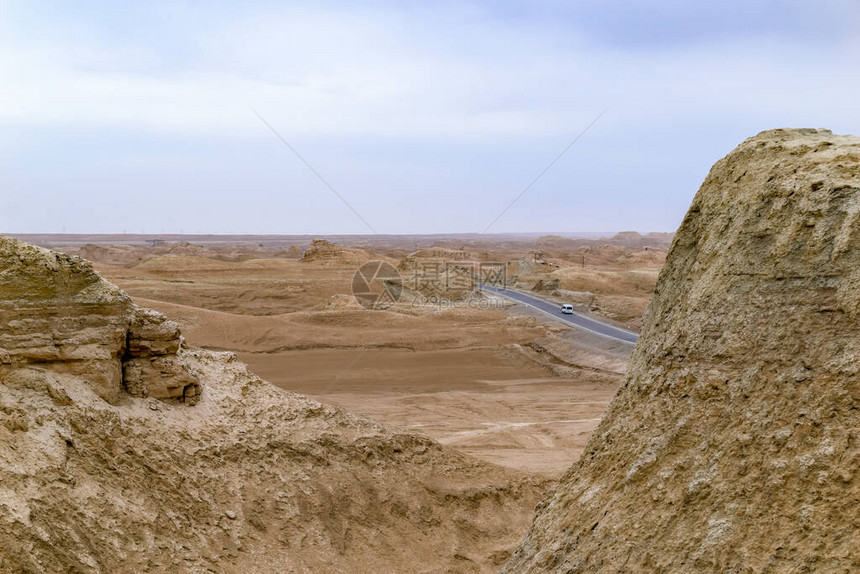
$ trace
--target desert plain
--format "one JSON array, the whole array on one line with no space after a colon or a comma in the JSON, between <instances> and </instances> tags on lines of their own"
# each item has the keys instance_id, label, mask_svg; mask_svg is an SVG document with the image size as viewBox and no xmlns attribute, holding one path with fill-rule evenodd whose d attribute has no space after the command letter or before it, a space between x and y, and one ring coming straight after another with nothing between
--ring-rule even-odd
<instances>
[{"instance_id":1,"label":"desert plain","mask_svg":"<svg viewBox=\"0 0 860 574\"><path fill-rule=\"evenodd\" d=\"M408 285L416 265L504 263L506 285L558 303L573 302L577 311L637 331L670 243L671 234L624 233L602 237L503 235L481 236L334 236L323 239L283 236L87 236L25 235L20 239L91 260L98 272L127 292L138 305L159 311L178 322L189 346L232 351L262 379L290 391L304 394L383 424L421 434L478 459L555 480L577 459L622 380L633 346L568 326L532 308L487 294L473 294L455 301L406 289L396 304L386 309L364 309L351 294L355 271L368 261L386 261L397 268Z\"/></svg>"}]
</instances>

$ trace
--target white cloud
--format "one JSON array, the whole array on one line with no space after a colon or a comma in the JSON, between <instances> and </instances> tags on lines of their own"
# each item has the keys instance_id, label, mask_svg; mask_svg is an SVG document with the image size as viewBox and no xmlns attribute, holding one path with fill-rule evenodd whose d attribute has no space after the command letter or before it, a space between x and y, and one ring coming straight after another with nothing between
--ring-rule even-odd
<instances>
[{"instance_id":1,"label":"white cloud","mask_svg":"<svg viewBox=\"0 0 860 574\"><path fill-rule=\"evenodd\" d=\"M294 135L338 136L343 135L465 138L534 137L575 132L607 104L640 113L640 122L683 120L684 116L706 113L732 114L752 110L787 115L809 108L810 100L825 91L837 108L851 108L855 99L846 87L854 87L853 59L819 53L806 54L789 43L776 41L697 46L687 51L668 50L641 52L600 48L575 40L573 49L547 51L555 43L537 30L487 23L481 28L465 26L408 34L420 24L386 14L371 17L308 13L296 15L282 14L222 24L214 29L190 33L186 41L194 44L196 58L178 71L168 61L160 68L140 45L89 43L68 50L68 39L60 45L5 45L0 53L5 81L0 88L0 122L17 125L77 125L230 137L252 137L260 132L246 106L254 107L280 129Z\"/></svg>"},{"instance_id":2,"label":"white cloud","mask_svg":"<svg viewBox=\"0 0 860 574\"><path fill-rule=\"evenodd\" d=\"M255 108L288 139L341 140L355 138L381 150L393 141L424 142L445 162L445 147L453 142L481 146L533 146L549 159L607 105L610 110L583 143L599 142L602 156L592 161L592 171L581 176L591 187L606 185L607 204L571 222L554 213L539 221L518 219L515 209L499 224L517 229L588 224L604 228L631 227L636 221L636 200L618 190L635 188L651 194L670 185L661 178L690 163L696 175L737 140L764 128L788 126L831 127L838 132L860 132L856 39L802 38L773 32L648 45L604 41L592 30L560 21L500 16L477 5L443 4L431 10L327 8L323 9L220 8L207 11L158 4L150 20L91 20L65 12L48 19L29 13L22 24L0 23L0 128L20 134L120 132L129 136L214 140L243 143L273 139L247 106ZM674 197L666 202L672 215L640 223L646 229L679 219L695 184L687 174L672 181ZM456 169L489 181L507 167L487 161ZM367 176L358 157L340 162L343 180ZM21 168L15 172L16 189L36 189L36 176ZM451 221L444 210L426 210L429 232ZM613 221L620 212L609 203L623 197L631 204L626 221ZM122 165L160 164L147 149L139 162L123 160ZM369 181L355 192L372 197L379 182ZM405 208L390 204L391 220L406 219ZM510 185L514 192L532 176L518 173ZM450 190L451 194L485 193L465 188ZM459 179L455 173L443 181L450 186ZM529 160L537 172L544 160ZM543 183L566 189L550 177ZM612 162L623 162L624 169L612 169Z\"/></svg>"}]
</instances>

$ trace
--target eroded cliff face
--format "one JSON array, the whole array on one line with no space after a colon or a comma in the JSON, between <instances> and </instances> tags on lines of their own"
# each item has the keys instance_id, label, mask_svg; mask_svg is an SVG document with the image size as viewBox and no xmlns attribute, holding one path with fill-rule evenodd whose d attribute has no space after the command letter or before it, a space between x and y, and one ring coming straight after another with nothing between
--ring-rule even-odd
<instances>
[{"instance_id":1,"label":"eroded cliff face","mask_svg":"<svg viewBox=\"0 0 860 574\"><path fill-rule=\"evenodd\" d=\"M200 385L184 364L180 353L181 337L178 326L158 313L135 306L126 294L99 276L89 262L26 244L10 238L0 237L0 375L17 371L18 378L35 369L80 376L106 401L116 404L124 391L139 397L149 396L192 403L197 400Z\"/></svg>"},{"instance_id":2,"label":"eroded cliff face","mask_svg":"<svg viewBox=\"0 0 860 574\"><path fill-rule=\"evenodd\" d=\"M825 130L772 130L747 140L711 169L676 236L643 325L626 380L578 462L567 473L553 496L540 505L533 527L504 570L510 572L858 571L860 562L860 376L860 138L834 135Z\"/></svg>"}]
</instances>

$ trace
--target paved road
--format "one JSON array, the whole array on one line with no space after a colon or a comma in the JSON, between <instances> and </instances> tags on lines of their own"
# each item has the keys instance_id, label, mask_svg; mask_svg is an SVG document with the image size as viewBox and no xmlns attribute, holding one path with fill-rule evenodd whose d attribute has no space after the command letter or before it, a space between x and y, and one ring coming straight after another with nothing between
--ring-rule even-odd
<instances>
[{"instance_id":1,"label":"paved road","mask_svg":"<svg viewBox=\"0 0 860 574\"><path fill-rule=\"evenodd\" d=\"M596 320L577 313L571 314L561 314L560 305L514 290L486 285L482 285L482 289L530 306L548 314L555 318L596 334L633 344L638 340L638 334Z\"/></svg>"}]
</instances>

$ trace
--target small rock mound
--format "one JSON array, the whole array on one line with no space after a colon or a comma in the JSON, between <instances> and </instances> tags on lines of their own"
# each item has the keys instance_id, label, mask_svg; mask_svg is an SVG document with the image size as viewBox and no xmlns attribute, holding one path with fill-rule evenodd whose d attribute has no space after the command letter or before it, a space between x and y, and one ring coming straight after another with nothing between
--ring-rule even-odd
<instances>
[{"instance_id":1,"label":"small rock mound","mask_svg":"<svg viewBox=\"0 0 860 574\"><path fill-rule=\"evenodd\" d=\"M539 279L532 288L533 291L540 292L547 292L551 293L557 291L560 285L560 280L557 278L550 279Z\"/></svg>"},{"instance_id":2,"label":"small rock mound","mask_svg":"<svg viewBox=\"0 0 860 574\"><path fill-rule=\"evenodd\" d=\"M367 262L375 260L388 260L388 258L365 250L345 247L339 245L323 239L314 239L304 252L301 261L307 263L313 263L323 265L360 265Z\"/></svg>"},{"instance_id":3,"label":"small rock mound","mask_svg":"<svg viewBox=\"0 0 860 574\"><path fill-rule=\"evenodd\" d=\"M584 451L551 498L540 505L534 526L506 567L505 572L772 572L853 571L860 569L860 516L854 510L860 498L860 191L860 138L834 135L825 130L773 130L747 140L712 168L678 231L652 300L625 382Z\"/></svg>"},{"instance_id":4,"label":"small rock mound","mask_svg":"<svg viewBox=\"0 0 860 574\"><path fill-rule=\"evenodd\" d=\"M334 294L324 308L327 311L359 311L364 309L357 301L354 296L343 294Z\"/></svg>"}]
</instances>

